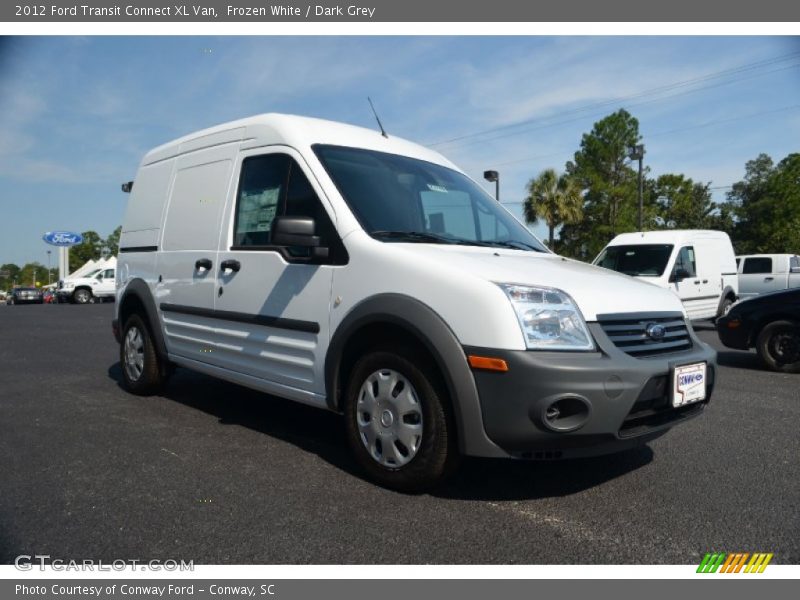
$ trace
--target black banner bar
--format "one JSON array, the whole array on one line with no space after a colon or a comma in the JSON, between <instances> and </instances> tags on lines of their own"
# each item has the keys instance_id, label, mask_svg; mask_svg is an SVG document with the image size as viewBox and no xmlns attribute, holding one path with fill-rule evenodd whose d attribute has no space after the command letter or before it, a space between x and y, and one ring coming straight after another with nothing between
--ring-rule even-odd
<instances>
[{"instance_id":1,"label":"black banner bar","mask_svg":"<svg viewBox=\"0 0 800 600\"><path fill-rule=\"evenodd\" d=\"M170 579L136 580L112 579L84 580L71 579L9 580L0 581L0 597L6 599L17 598L67 600L98 598L105 600L148 600L162 598L173 600L213 600L255 598L263 600L302 600L323 599L327 600L377 598L381 600L421 600L451 598L462 600L485 600L495 598L507 600L530 600L534 598L625 598L642 597L651 600L673 600L677 597L723 596L732 600L755 596L778 598L790 597L790 591L797 581L760 578L756 575L723 577L711 575L699 576L686 580L422 580L418 579L372 580L350 579L320 580L242 580L218 579L214 580Z\"/></svg>"},{"instance_id":2,"label":"black banner bar","mask_svg":"<svg viewBox=\"0 0 800 600\"><path fill-rule=\"evenodd\" d=\"M18 0L0 4L0 21L12 22L259 22L583 22L800 22L800 3L783 0L762 0L756 3L743 0L714 1L676 0L669 2L645 2L641 0L575 0L571 2L496 0L489 2L474 0L327 0L274 2L269 0L51 0L44 2Z\"/></svg>"}]
</instances>

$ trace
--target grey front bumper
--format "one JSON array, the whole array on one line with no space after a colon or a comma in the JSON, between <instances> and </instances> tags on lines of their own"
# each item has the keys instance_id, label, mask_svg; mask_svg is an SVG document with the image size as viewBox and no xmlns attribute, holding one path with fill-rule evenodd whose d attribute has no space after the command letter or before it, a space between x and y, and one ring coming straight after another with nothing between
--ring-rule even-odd
<instances>
[{"instance_id":1,"label":"grey front bumper","mask_svg":"<svg viewBox=\"0 0 800 600\"><path fill-rule=\"evenodd\" d=\"M505 359L509 368L507 372L474 371L485 432L491 440L509 454L522 458L544 459L588 456L620 451L657 437L673 426L700 414L711 398L716 372L716 352L698 338L689 327L692 348L679 352L643 358L630 356L615 346L597 323L588 323L598 347L597 352L563 352L507 351L465 346L465 353ZM671 379L674 367L699 362L707 363L706 397L703 401L677 408L671 406ZM588 405L588 412L579 427L562 431L554 431L545 418L545 412L556 399L573 398Z\"/></svg>"}]
</instances>

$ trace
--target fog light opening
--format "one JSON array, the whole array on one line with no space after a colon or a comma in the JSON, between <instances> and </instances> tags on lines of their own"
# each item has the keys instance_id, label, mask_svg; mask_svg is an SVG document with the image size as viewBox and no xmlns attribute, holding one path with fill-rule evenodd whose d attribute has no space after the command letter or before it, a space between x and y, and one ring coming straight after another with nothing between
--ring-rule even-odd
<instances>
[{"instance_id":1,"label":"fog light opening","mask_svg":"<svg viewBox=\"0 0 800 600\"><path fill-rule=\"evenodd\" d=\"M588 420L591 410L589 402L581 397L573 396L567 396L555 400L546 406L543 415L543 421L545 426L554 431L563 432L573 431L583 426Z\"/></svg>"}]
</instances>

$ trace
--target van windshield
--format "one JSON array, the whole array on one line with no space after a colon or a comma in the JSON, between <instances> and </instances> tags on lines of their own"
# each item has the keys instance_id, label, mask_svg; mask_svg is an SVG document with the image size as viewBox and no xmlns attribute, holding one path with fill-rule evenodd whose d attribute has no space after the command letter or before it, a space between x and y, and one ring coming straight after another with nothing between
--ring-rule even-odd
<instances>
[{"instance_id":1,"label":"van windshield","mask_svg":"<svg viewBox=\"0 0 800 600\"><path fill-rule=\"evenodd\" d=\"M652 277L659 277L664 273L673 249L673 245L664 244L660 245L655 244L631 245L610 246L604 249L595 260L593 264L631 276Z\"/></svg>"},{"instance_id":2,"label":"van windshield","mask_svg":"<svg viewBox=\"0 0 800 600\"><path fill-rule=\"evenodd\" d=\"M368 150L326 145L314 145L314 151L365 231L376 239L387 242L431 243L501 247L540 252L548 252L545 246L480 187L461 173L436 164L403 156Z\"/></svg>"}]
</instances>

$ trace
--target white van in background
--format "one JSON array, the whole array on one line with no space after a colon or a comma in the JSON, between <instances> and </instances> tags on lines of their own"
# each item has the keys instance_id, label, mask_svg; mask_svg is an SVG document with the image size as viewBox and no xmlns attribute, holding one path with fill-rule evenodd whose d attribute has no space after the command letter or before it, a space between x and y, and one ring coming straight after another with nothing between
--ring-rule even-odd
<instances>
[{"instance_id":1,"label":"white van in background","mask_svg":"<svg viewBox=\"0 0 800 600\"><path fill-rule=\"evenodd\" d=\"M725 314L738 297L739 286L734 251L729 237L725 232L706 230L669 230L661 231L627 233L616 236L592 263L672 290L679 296L690 319L711 319Z\"/></svg>"},{"instance_id":2,"label":"white van in background","mask_svg":"<svg viewBox=\"0 0 800 600\"><path fill-rule=\"evenodd\" d=\"M793 254L755 254L735 257L738 268L739 294L742 299L756 296L760 294L800 287L800 257Z\"/></svg>"}]
</instances>

